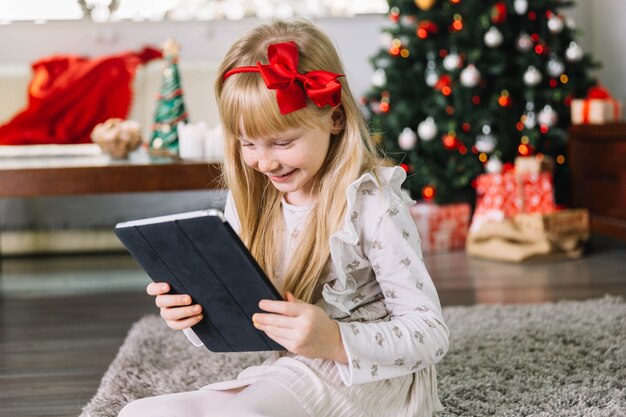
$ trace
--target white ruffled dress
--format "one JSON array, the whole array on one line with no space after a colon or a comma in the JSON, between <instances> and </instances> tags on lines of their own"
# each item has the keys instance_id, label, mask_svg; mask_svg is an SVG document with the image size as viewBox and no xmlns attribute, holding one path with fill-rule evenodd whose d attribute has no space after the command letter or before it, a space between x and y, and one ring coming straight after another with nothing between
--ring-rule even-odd
<instances>
[{"instance_id":1,"label":"white ruffled dress","mask_svg":"<svg viewBox=\"0 0 626 417\"><path fill-rule=\"evenodd\" d=\"M448 330L443 318L437 293L424 264L417 230L406 205L412 201L400 188L407 175L400 167L379 167L374 174L366 173L351 184L347 191L348 210L343 228L330 237L329 274L320 282L318 306L339 323L342 340L349 360L348 364L308 358L288 352L276 353L260 365L247 368L234 380L211 384L202 389L223 390L243 387L264 380L274 381L292 392L311 417L426 417L443 408L438 398L435 365L448 350ZM309 208L292 206L283 201L286 231L285 236L290 241L296 237L307 216ZM230 197L224 214L236 230L239 224ZM200 341L188 330L187 335L195 345ZM289 241L284 246L289 254Z\"/></svg>"}]
</instances>

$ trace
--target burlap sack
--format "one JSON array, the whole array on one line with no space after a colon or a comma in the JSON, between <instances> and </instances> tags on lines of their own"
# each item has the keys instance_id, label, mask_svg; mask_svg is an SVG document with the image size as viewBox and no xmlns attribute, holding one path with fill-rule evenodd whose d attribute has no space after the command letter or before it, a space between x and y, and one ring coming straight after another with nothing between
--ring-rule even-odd
<instances>
[{"instance_id":1,"label":"burlap sack","mask_svg":"<svg viewBox=\"0 0 626 417\"><path fill-rule=\"evenodd\" d=\"M489 259L513 262L521 262L533 260L548 260L580 257L589 238L589 217L587 209L577 209L573 210L564 210L550 214L533 213L529 214L519 214L510 219L497 222L484 223L480 228L470 233L467 238L466 250L469 255Z\"/></svg>"}]
</instances>

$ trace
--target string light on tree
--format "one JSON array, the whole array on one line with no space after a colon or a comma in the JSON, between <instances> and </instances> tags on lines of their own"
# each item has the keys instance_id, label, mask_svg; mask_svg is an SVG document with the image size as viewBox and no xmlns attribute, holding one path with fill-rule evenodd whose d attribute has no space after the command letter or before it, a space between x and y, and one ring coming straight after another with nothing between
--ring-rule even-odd
<instances>
[{"instance_id":1,"label":"string light on tree","mask_svg":"<svg viewBox=\"0 0 626 417\"><path fill-rule=\"evenodd\" d=\"M416 6L422 10L428 10L432 8L436 2L436 0L414 0Z\"/></svg>"},{"instance_id":2,"label":"string light on tree","mask_svg":"<svg viewBox=\"0 0 626 417\"><path fill-rule=\"evenodd\" d=\"M436 193L435 191L435 187L431 185L428 185L422 188L422 198L427 201L430 201L434 199Z\"/></svg>"}]
</instances>

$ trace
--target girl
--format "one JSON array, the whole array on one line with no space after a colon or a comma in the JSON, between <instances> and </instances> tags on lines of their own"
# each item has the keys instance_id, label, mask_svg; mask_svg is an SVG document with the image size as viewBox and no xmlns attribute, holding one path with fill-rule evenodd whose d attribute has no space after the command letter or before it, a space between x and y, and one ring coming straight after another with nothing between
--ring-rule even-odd
<instances>
[{"instance_id":1,"label":"girl","mask_svg":"<svg viewBox=\"0 0 626 417\"><path fill-rule=\"evenodd\" d=\"M399 188L407 175L400 167L383 167L349 88L339 56L329 38L310 22L300 20L293 22L275 21L252 30L230 48L217 74L216 93L226 141L224 172L229 191L225 212L226 217L263 268L286 297L286 301L261 300L259 307L263 312L252 317L256 327L287 349L240 373L237 379L208 385L197 391L149 398L130 403L120 412L121 417L173 416L220 417L252 416L295 417L430 416L442 406L437 398L435 366L448 349L448 334L435 288L424 265L418 234L406 205L412 201ZM201 308L185 295L168 295L168 284L152 284L147 288L171 329L183 329L193 344L202 344L189 328L201 319Z\"/></svg>"}]
</instances>

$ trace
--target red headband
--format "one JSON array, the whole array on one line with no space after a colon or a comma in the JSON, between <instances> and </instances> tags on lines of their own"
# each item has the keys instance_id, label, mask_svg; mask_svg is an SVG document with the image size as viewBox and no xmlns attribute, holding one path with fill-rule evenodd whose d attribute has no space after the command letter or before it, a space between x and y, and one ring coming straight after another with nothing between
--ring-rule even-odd
<instances>
[{"instance_id":1,"label":"red headband","mask_svg":"<svg viewBox=\"0 0 626 417\"><path fill-rule=\"evenodd\" d=\"M315 70L302 74L298 72L298 50L295 42L289 42L273 44L268 47L268 55L269 65L264 65L259 63L255 66L245 66L232 69L225 73L223 78L225 79L234 74L248 72L259 72L265 82L267 88L277 90L276 97L281 114L286 114L300 109L306 106L306 97L310 98L318 107L322 108L327 105L335 106L340 103L341 85L336 79L343 75L321 70Z\"/></svg>"}]
</instances>

